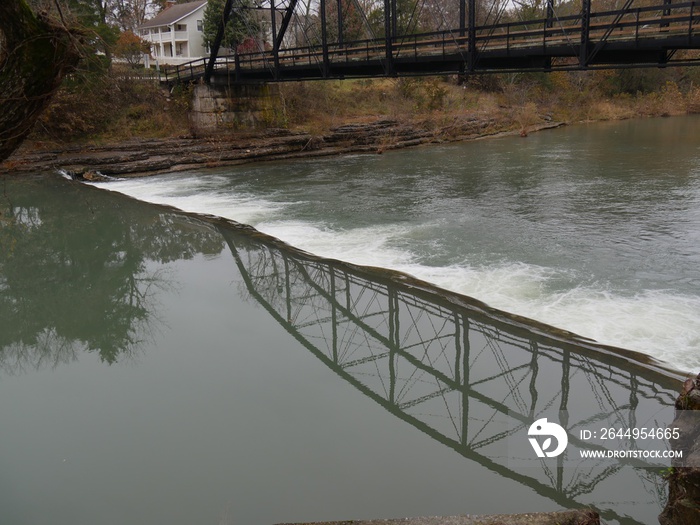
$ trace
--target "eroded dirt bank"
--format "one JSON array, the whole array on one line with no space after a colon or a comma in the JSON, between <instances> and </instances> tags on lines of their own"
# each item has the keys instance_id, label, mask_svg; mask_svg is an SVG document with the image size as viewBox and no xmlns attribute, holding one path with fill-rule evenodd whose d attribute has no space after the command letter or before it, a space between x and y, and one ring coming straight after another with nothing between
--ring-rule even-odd
<instances>
[{"instance_id":1,"label":"eroded dirt bank","mask_svg":"<svg viewBox=\"0 0 700 525\"><path fill-rule=\"evenodd\" d=\"M469 140L504 134L525 134L515 122L504 122L488 117L473 116L456 118L446 126L437 127L428 123L403 122L396 120L382 119L367 123L352 123L333 128L327 134L319 135L282 129L271 129L255 132L241 132L205 138L138 139L113 144L95 145L73 145L65 147L48 147L40 143L28 143L0 166L0 174L16 174L63 170L75 177L91 180L102 176L143 176L171 171L240 164L264 160L278 160L337 155L356 152L376 153L425 144ZM527 132L557 127L564 124L550 121L530 126Z\"/></svg>"}]
</instances>

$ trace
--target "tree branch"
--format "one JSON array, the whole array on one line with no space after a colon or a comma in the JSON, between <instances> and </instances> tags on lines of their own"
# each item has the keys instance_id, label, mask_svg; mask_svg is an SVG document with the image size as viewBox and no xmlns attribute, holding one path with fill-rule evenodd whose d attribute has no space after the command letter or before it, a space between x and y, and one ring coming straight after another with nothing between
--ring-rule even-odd
<instances>
[{"instance_id":1,"label":"tree branch","mask_svg":"<svg viewBox=\"0 0 700 525\"><path fill-rule=\"evenodd\" d=\"M78 49L79 32L70 30L64 25L52 21L46 13L35 14L24 0L1 0L0 5L0 43L3 47L0 53L0 161L5 160L23 142L42 111L47 105L66 74L73 70L80 57Z\"/></svg>"}]
</instances>

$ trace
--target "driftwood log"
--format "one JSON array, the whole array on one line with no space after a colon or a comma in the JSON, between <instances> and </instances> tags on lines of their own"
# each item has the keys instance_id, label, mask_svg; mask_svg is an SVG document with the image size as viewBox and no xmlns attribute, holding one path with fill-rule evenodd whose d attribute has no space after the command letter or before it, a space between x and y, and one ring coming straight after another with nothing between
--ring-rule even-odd
<instances>
[{"instance_id":1,"label":"driftwood log","mask_svg":"<svg viewBox=\"0 0 700 525\"><path fill-rule=\"evenodd\" d=\"M47 105L63 79L76 65L80 57L78 34L54 19L46 12L34 13L25 0L0 0L0 162L9 157L28 135L41 112Z\"/></svg>"}]
</instances>

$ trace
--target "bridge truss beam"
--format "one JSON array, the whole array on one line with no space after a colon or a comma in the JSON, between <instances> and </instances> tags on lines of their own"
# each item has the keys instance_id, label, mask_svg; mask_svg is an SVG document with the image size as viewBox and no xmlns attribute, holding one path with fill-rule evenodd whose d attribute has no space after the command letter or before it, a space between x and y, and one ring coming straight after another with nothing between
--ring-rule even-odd
<instances>
[{"instance_id":1,"label":"bridge truss beam","mask_svg":"<svg viewBox=\"0 0 700 525\"><path fill-rule=\"evenodd\" d=\"M633 0L627 0L621 9L593 12L591 0L582 0L579 14L561 15L556 12L554 0L545 1L540 19L503 21L505 10L483 18L476 0L454 0L455 19L448 23L443 13L435 15L434 25L439 31L420 32L426 0L417 0L409 14L401 12L398 0L383 0L374 6L381 6L381 20L374 11L371 19L357 0L261 0L260 9L269 11L271 46L263 46L266 37L262 35L258 51L227 56L218 56L224 23L237 12L234 0L227 0L224 15L209 58L188 63L166 72L170 83L195 80L202 75L207 83L215 76L218 82L259 82L314 79L485 73L489 72L575 70L700 64L700 0L672 3L668 0L658 0L658 5L636 7Z\"/></svg>"},{"instance_id":2,"label":"bridge truss beam","mask_svg":"<svg viewBox=\"0 0 700 525\"><path fill-rule=\"evenodd\" d=\"M560 413L560 423L568 429L570 448L598 450L597 445L578 439L577 429L609 420L622 429L643 424L643 418L656 417L663 409L672 419L675 394L674 380L584 344L577 345L526 330L521 321L513 325L505 318L487 314L482 307L473 309L456 305L439 296L393 282L384 275L373 277L362 270L285 250L253 240L245 241L224 227L220 230L228 245L245 289L294 339L341 378L394 415L440 443L499 474L529 485L538 493L565 507L575 507L609 497L609 484L644 484L644 474L620 464L597 462L565 469L560 462L553 469L537 461L530 470L511 465L506 453L514 436L526 436L529 425L548 411L574 411ZM602 508L602 517L630 525L636 521ZM574 453L568 458L577 461Z\"/></svg>"}]
</instances>

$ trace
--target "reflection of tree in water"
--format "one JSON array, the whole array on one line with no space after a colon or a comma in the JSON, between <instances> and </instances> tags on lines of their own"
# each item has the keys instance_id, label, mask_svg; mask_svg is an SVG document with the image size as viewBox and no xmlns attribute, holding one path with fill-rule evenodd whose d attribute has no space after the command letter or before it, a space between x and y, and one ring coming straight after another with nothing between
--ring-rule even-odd
<instances>
[{"instance_id":1,"label":"reflection of tree in water","mask_svg":"<svg viewBox=\"0 0 700 525\"><path fill-rule=\"evenodd\" d=\"M160 267L149 262L163 263L192 258L196 253L217 254L224 248L220 236L203 223L125 198L60 181L4 181L4 191L0 203L0 367L17 372L25 366L51 366L74 359L80 349L97 352L103 361L114 364L122 353L131 350L147 332L154 315L153 299L157 288L168 284Z\"/></svg>"}]
</instances>

